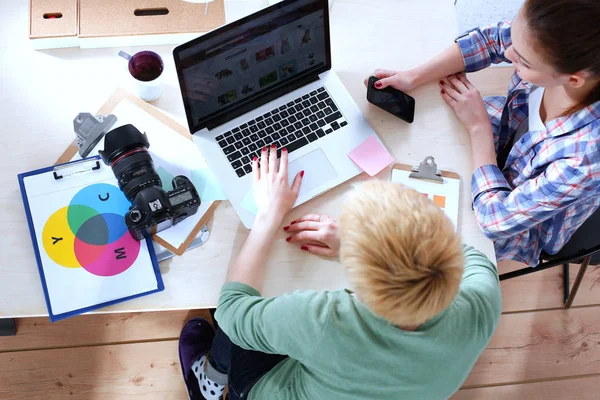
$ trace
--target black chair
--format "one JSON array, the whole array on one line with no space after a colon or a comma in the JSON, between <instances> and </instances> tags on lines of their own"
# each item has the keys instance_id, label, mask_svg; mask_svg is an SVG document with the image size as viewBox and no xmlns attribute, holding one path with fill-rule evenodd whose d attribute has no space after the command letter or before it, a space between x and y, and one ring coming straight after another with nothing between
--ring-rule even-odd
<instances>
[{"instance_id":1,"label":"black chair","mask_svg":"<svg viewBox=\"0 0 600 400\"><path fill-rule=\"evenodd\" d=\"M499 277L500 281L505 280L540 271L557 266L563 265L564 303L566 309L570 308L589 265L600 265L600 209L598 209L582 224L565 245L557 254L553 255L542 253L540 257L540 262L535 268L525 268L511 272L502 274ZM569 283L569 263L581 264L580 269L575 280L572 290L570 290Z\"/></svg>"}]
</instances>

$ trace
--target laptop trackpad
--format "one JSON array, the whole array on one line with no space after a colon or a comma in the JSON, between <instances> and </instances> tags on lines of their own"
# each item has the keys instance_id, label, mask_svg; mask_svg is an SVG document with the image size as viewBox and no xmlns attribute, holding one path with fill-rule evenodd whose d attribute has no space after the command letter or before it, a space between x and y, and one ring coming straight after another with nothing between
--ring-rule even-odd
<instances>
[{"instance_id":1,"label":"laptop trackpad","mask_svg":"<svg viewBox=\"0 0 600 400\"><path fill-rule=\"evenodd\" d=\"M337 173L321 149L319 148L291 162L288 167L288 171L290 186L297 173L304 169L305 172L300 190L299 196L309 192L316 188L337 177Z\"/></svg>"}]
</instances>

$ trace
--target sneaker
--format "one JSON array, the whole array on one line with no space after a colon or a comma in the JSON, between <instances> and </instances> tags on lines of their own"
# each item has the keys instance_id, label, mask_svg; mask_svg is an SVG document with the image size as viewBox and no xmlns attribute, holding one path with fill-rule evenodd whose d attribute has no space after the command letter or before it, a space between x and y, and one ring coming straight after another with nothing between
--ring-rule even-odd
<instances>
[{"instance_id":1,"label":"sneaker","mask_svg":"<svg viewBox=\"0 0 600 400\"><path fill-rule=\"evenodd\" d=\"M214 329L206 319L198 317L190 320L185 324L181 332L179 343L179 359L183 378L188 392L188 396L190 400L214 400L221 399L223 391L220 385L216 385L206 379L205 369L206 365L207 355L211 347L213 339L215 334Z\"/></svg>"}]
</instances>

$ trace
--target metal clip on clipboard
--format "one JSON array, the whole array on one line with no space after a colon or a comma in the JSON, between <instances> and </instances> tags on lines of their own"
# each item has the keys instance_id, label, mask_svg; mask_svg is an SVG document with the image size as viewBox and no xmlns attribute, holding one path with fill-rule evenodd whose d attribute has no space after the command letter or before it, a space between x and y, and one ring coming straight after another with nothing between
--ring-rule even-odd
<instances>
[{"instance_id":1,"label":"metal clip on clipboard","mask_svg":"<svg viewBox=\"0 0 600 400\"><path fill-rule=\"evenodd\" d=\"M99 157L93 157L95 158L85 159L69 163L60 165L54 167L53 171L53 175L55 180L61 179L64 177L86 172L100 169Z\"/></svg>"},{"instance_id":2,"label":"metal clip on clipboard","mask_svg":"<svg viewBox=\"0 0 600 400\"><path fill-rule=\"evenodd\" d=\"M409 178L412 178L425 180L429 180L440 183L443 183L442 172L438 169L433 156L428 156L417 166L413 166L412 169L413 172L410 173Z\"/></svg>"}]
</instances>

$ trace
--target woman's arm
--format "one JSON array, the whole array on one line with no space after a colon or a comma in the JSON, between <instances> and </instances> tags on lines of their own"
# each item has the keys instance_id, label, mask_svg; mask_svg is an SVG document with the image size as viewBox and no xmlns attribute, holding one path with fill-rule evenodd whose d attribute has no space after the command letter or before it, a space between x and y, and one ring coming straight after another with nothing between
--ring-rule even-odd
<instances>
[{"instance_id":1,"label":"woman's arm","mask_svg":"<svg viewBox=\"0 0 600 400\"><path fill-rule=\"evenodd\" d=\"M382 89L389 86L404 92L409 92L421 85L438 80L452 74L465 71L465 66L459 46L455 43L443 52L425 63L415 68L404 71L397 71L378 69L372 74L380 79L375 83L376 89ZM365 86L368 86L368 77L365 80Z\"/></svg>"},{"instance_id":2,"label":"woman's arm","mask_svg":"<svg viewBox=\"0 0 600 400\"><path fill-rule=\"evenodd\" d=\"M476 170L486 165L490 165L497 166L496 154L491 124L486 124L488 125L479 126L470 130L471 149L473 164L473 170Z\"/></svg>"},{"instance_id":3,"label":"woman's arm","mask_svg":"<svg viewBox=\"0 0 600 400\"><path fill-rule=\"evenodd\" d=\"M471 146L473 165L473 171L485 165L497 165L495 148L491 121L479 91L473 86L463 73L454 75L448 76L439 82L442 98L452 107L458 118L468 131L471 139Z\"/></svg>"},{"instance_id":4,"label":"woman's arm","mask_svg":"<svg viewBox=\"0 0 600 400\"><path fill-rule=\"evenodd\" d=\"M493 63L510 62L504 55L505 51L511 44L511 27L509 23L503 22L493 25L474 29L458 37L455 43L440 54L421 65L415 68L405 71L394 71L379 69L375 71L374 75L379 78L380 85L375 87L381 89L390 86L402 91L408 92L424 84L442 79L447 76L462 72L473 72L487 67ZM366 87L368 79L364 79Z\"/></svg>"},{"instance_id":5,"label":"woman's arm","mask_svg":"<svg viewBox=\"0 0 600 400\"><path fill-rule=\"evenodd\" d=\"M451 47L448 48L440 54L431 59L425 63L409 71L414 77L414 86L416 87L431 82L438 81L446 76L465 71L465 65L463 57L458 44L454 43Z\"/></svg>"},{"instance_id":6,"label":"woman's arm","mask_svg":"<svg viewBox=\"0 0 600 400\"><path fill-rule=\"evenodd\" d=\"M580 200L592 196L597 190L597 184L594 178L594 171L600 163L596 160L571 158L556 161L547 166L545 172L513 189L497 166L493 165L485 165L474 172L471 183L473 202L473 207L477 221L483 232L489 238L495 240L507 238L528 230L561 212L567 207Z\"/></svg>"},{"instance_id":7,"label":"woman's arm","mask_svg":"<svg viewBox=\"0 0 600 400\"><path fill-rule=\"evenodd\" d=\"M257 215L254 225L240 252L229 267L226 282L240 282L252 287L261 293L264 279L266 260L270 246L276 231L282 222L282 217L280 218L274 215Z\"/></svg>"},{"instance_id":8,"label":"woman's arm","mask_svg":"<svg viewBox=\"0 0 600 400\"><path fill-rule=\"evenodd\" d=\"M277 161L277 149L273 144L269 151L263 147L260 164L256 156L253 161L253 181L255 200L258 208L258 212L254 222L254 226L240 252L228 269L227 282L240 282L252 287L261 292L264 278L265 263L269 248L276 231L281 224L284 216L290 211L297 198L303 175L303 171L297 174L290 188L288 181L288 153L285 148L282 149L280 162Z\"/></svg>"}]
</instances>

